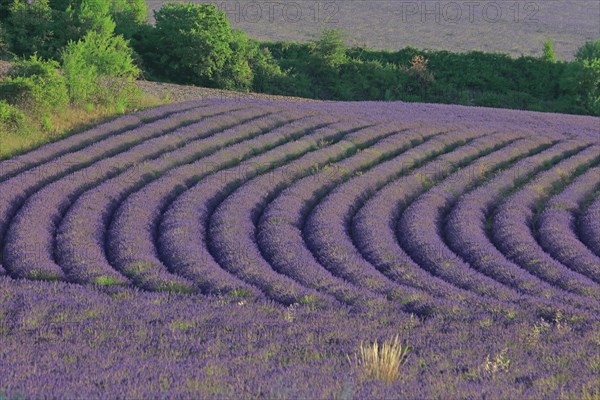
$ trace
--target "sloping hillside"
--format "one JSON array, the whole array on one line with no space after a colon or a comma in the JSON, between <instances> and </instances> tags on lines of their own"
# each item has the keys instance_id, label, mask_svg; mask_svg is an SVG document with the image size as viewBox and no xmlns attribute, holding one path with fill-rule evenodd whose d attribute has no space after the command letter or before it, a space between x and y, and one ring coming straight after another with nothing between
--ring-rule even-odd
<instances>
[{"instance_id":1,"label":"sloping hillside","mask_svg":"<svg viewBox=\"0 0 600 400\"><path fill-rule=\"evenodd\" d=\"M581 359L597 352L600 309L600 118L428 104L306 102L219 98L173 104L128 115L0 163L0 397L171 398L447 398L476 398L482 393L491 398L577 398L596 392L596 364ZM396 344L391 372L380 372L367 361L379 348L374 341Z\"/></svg>"}]
</instances>

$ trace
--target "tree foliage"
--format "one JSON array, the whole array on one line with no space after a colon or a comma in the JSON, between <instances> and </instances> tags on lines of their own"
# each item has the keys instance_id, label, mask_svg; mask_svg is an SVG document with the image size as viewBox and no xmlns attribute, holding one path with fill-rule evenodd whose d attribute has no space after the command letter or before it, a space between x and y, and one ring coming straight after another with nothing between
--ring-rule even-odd
<instances>
[{"instance_id":1,"label":"tree foliage","mask_svg":"<svg viewBox=\"0 0 600 400\"><path fill-rule=\"evenodd\" d=\"M546 39L544 43L543 54L542 58L544 61L553 63L557 61L556 53L555 53L553 40L549 38L547 39Z\"/></svg>"},{"instance_id":2,"label":"tree foliage","mask_svg":"<svg viewBox=\"0 0 600 400\"><path fill-rule=\"evenodd\" d=\"M10 7L13 2L13 0L0 0L0 21L4 21L10 14Z\"/></svg>"},{"instance_id":3,"label":"tree foliage","mask_svg":"<svg viewBox=\"0 0 600 400\"><path fill-rule=\"evenodd\" d=\"M10 15L7 20L7 26L8 34L12 51L20 56L28 57L36 53L42 56L47 57L51 55L55 50L53 23L53 12L49 5L48 0L34 0L30 2L26 0L15 0L10 7Z\"/></svg>"},{"instance_id":4,"label":"tree foliage","mask_svg":"<svg viewBox=\"0 0 600 400\"><path fill-rule=\"evenodd\" d=\"M89 31L85 37L76 42L70 42L63 54L63 66L69 89L71 100L76 103L114 103L120 108L124 108L134 89L134 81L140 74L139 68L134 64L132 51L127 42L121 35L116 36L105 32Z\"/></svg>"},{"instance_id":5,"label":"tree foliage","mask_svg":"<svg viewBox=\"0 0 600 400\"><path fill-rule=\"evenodd\" d=\"M314 57L315 57L325 66L331 68L336 68L348 61L347 54L346 55L347 48L341 31L333 29L331 30L325 30L316 41L313 42L311 50Z\"/></svg>"},{"instance_id":6,"label":"tree foliage","mask_svg":"<svg viewBox=\"0 0 600 400\"><path fill-rule=\"evenodd\" d=\"M10 69L8 78L0 81L0 101L2 108L0 119L0 126L8 131L25 133L27 121L38 120L43 130L50 132L53 128L50 116L55 112L59 112L68 105L69 101L65 79L59 71L59 64L55 61L45 61L35 55L30 58L17 61Z\"/></svg>"},{"instance_id":7,"label":"tree foliage","mask_svg":"<svg viewBox=\"0 0 600 400\"><path fill-rule=\"evenodd\" d=\"M225 66L232 54L230 43L233 38L228 20L223 12L219 12L214 4L168 3L155 13L156 27L156 49L162 71L165 77L173 81L180 82L184 80L193 84L207 86L215 86L214 78Z\"/></svg>"},{"instance_id":8,"label":"tree foliage","mask_svg":"<svg viewBox=\"0 0 600 400\"><path fill-rule=\"evenodd\" d=\"M0 59L1 59L9 54L9 46L7 34L1 22L0 23Z\"/></svg>"},{"instance_id":9,"label":"tree foliage","mask_svg":"<svg viewBox=\"0 0 600 400\"><path fill-rule=\"evenodd\" d=\"M588 111L596 115L600 115L600 39L587 42L580 48L576 54L576 62L573 73L576 80L575 84L580 90L578 94L580 102L586 107Z\"/></svg>"},{"instance_id":10,"label":"tree foliage","mask_svg":"<svg viewBox=\"0 0 600 400\"><path fill-rule=\"evenodd\" d=\"M5 21L5 26L7 33L7 41L13 53L21 57L28 57L36 53L46 58L60 60L62 51L70 41L76 41L84 37L90 30L112 32L130 37L147 21L147 6L145 0L0 0L0 21Z\"/></svg>"}]
</instances>

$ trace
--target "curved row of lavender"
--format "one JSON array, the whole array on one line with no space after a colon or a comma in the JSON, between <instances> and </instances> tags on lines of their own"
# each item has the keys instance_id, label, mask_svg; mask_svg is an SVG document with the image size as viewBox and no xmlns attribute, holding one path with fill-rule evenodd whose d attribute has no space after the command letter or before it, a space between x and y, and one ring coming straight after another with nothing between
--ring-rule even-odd
<instances>
[{"instance_id":1,"label":"curved row of lavender","mask_svg":"<svg viewBox=\"0 0 600 400\"><path fill-rule=\"evenodd\" d=\"M473 268L501 283L511 287L524 294L540 298L559 298L564 302L585 307L589 300L579 298L545 282L539 277L509 260L506 255L499 251L490 239L491 217L497 203L508 193L515 190L537 174L552 167L554 163L573 155L582 145L572 141L562 142L546 142L533 139L534 146L531 153L509 166L504 166L493 174L487 181L463 194L448 211L442 232L443 237L450 248Z\"/></svg>"},{"instance_id":2,"label":"curved row of lavender","mask_svg":"<svg viewBox=\"0 0 600 400\"><path fill-rule=\"evenodd\" d=\"M443 146L443 142L437 139L442 135L443 129L425 125L407 127L392 135L376 142L366 150L359 152L326 167L313 174L302 178L285 189L263 208L262 214L253 220L259 224L256 237L259 247L276 270L281 272L309 285L329 291L340 301L350 304L356 304L365 300L357 296L363 283L356 284L360 279L349 274L350 279L344 276L344 271L340 269L332 271L323 268L304 244L302 237L302 226L307 213L315 203L336 185L362 170L367 169L381 161L395 156L408 158L406 154L421 152L433 148ZM369 293L371 297L378 291L368 287L363 293ZM395 288L390 285L390 293L399 287ZM381 292L378 297L383 297Z\"/></svg>"},{"instance_id":3,"label":"curved row of lavender","mask_svg":"<svg viewBox=\"0 0 600 400\"><path fill-rule=\"evenodd\" d=\"M100 139L87 146L75 151L66 150L63 154L46 162L37 163L44 156L32 157L31 167L25 166L20 174L4 179L0 183L0 248L2 252L0 259L0 266L7 255L3 248L9 244L5 239L5 235L16 213L32 194L51 183L113 155L126 154L129 148L152 139L161 140L168 140L168 133L181 126L189 124L211 115L224 115L240 108L239 104L226 104L215 107L183 107L183 111L167 114L167 116L156 121L138 126L130 130L123 131L119 124L111 136L102 135ZM23 275L18 271L10 271L15 275L20 276L32 273L29 277L35 279L37 268L30 271L24 271ZM119 169L127 167L127 160L122 166L109 162L108 169ZM70 138L63 141L68 143L59 142L56 147L64 146L68 148L74 140ZM32 253L34 257L40 252L28 246L25 251ZM93 174L106 174L107 171L95 168ZM62 274L51 273L48 278L54 279Z\"/></svg>"},{"instance_id":4,"label":"curved row of lavender","mask_svg":"<svg viewBox=\"0 0 600 400\"><path fill-rule=\"evenodd\" d=\"M580 231L583 241L594 251L596 255L600 257L600 195L596 192L596 198L589 206L581 217Z\"/></svg>"},{"instance_id":5,"label":"curved row of lavender","mask_svg":"<svg viewBox=\"0 0 600 400\"><path fill-rule=\"evenodd\" d=\"M29 198L14 217L6 236L5 257L4 261L7 269L21 277L34 277L39 276L63 279L62 268L53 262L53 238L55 234L56 224L70 204L70 199L75 198L87 189L120 173L125 175L126 179L132 180L134 174L124 171L137 164L137 169L145 169L146 165L140 164L145 160L152 159L164 152L188 145L190 141L208 136L216 132L221 132L231 126L258 118L264 115L265 111L258 109L229 112L224 116L215 116L146 141L114 156L105 158L44 187ZM37 245L38 250L33 256L28 250ZM196 148L199 143L193 143Z\"/></svg>"},{"instance_id":6,"label":"curved row of lavender","mask_svg":"<svg viewBox=\"0 0 600 400\"><path fill-rule=\"evenodd\" d=\"M246 307L261 315L282 313L293 322L297 313L337 315L342 310L365 320L364 332L375 332L390 320L447 326L454 347L468 336L464 321L499 332L512 323L535 327L536 347L544 329L563 329L585 336L600 324L600 135L596 118L435 105L392 103L293 103L235 99L200 101L162 107L124 117L0 163L0 285L7 294L0 294L0 303L17 305L24 292L61 287L69 297L89 293L91 302L104 303L103 298L124 299L141 305L169 299L193 313L223 307L236 316L235 307ZM469 372L453 371L458 380L445 382L467 397L493 385L496 374L480 366L476 378L474 352L461 362ZM184 320L169 340L186 347L169 350L159 345L161 358L203 353L207 339L180 342L176 336L188 331ZM287 354L306 367L310 359L324 371L351 368L339 352L349 344L333 341L332 357L346 363L329 364L308 354ZM527 383L539 376L513 376L516 392L504 380L500 391L505 397L542 394ZM0 339L26 321L1 308ZM7 376L8 395L19 396L21 370L7 371L0 361L0 376ZM323 384L301 394L319 397L342 397L328 377ZM434 397L445 394L420 385L400 390L405 396ZM189 393L219 395L196 380L172 396ZM30 380L38 397L61 395L58 385L48 386L48 392ZM112 393L108 387L87 382L97 388L80 392L94 396ZM240 390L251 397L278 397L254 387ZM0 360L23 360L8 347L0 350ZM519 371L530 371L531 363L524 357L514 361ZM222 354L227 370L235 368L240 359ZM480 340L480 350L498 354L505 350L488 348L489 342ZM129 390L129 396L144 397L150 389ZM124 344L127 332L106 337ZM303 314L309 331L320 324ZM116 383L118 372L107 372L106 382ZM265 352L279 339L267 335ZM580 366L579 384L591 373ZM583 389L566 383L556 391ZM383 397L391 393L376 386L370 388ZM300 383L310 375L294 369ZM168 371L171 382L184 372ZM159 325L168 319L154 311ZM88 355L89 361L99 362L100 354ZM83 356L77 363L92 371ZM149 366L154 379L161 371ZM368 393L368 385L355 393ZM545 369L539 379L552 373ZM591 349L587 343L579 354Z\"/></svg>"},{"instance_id":7,"label":"curved row of lavender","mask_svg":"<svg viewBox=\"0 0 600 400\"><path fill-rule=\"evenodd\" d=\"M577 178L561 192L557 194L544 204L536 226L540 243L546 252L559 261L573 270L586 276L600 284L600 256L597 255L582 242L578 236L578 225L577 220L578 216L585 207L587 201L594 199L600 188L600 167L596 166L590 169Z\"/></svg>"},{"instance_id":8,"label":"curved row of lavender","mask_svg":"<svg viewBox=\"0 0 600 400\"><path fill-rule=\"evenodd\" d=\"M489 175L518 161L531 164L540 157L534 150L540 147L579 149L594 143L593 130L579 134L547 130L533 138L532 127L520 122L521 130L491 123L484 129L476 129L469 123L423 121L423 115L398 118L390 105L378 105L377 114L356 109L357 104L298 105L225 101L208 101L165 107L116 120L92 130L21 156L4 166L3 192L2 261L10 277L64 281L103 286L134 286L146 290L265 296L283 304L317 301L362 305L388 300L409 307L431 305L434 299L444 299L450 305L537 302L548 304L548 294L564 297L561 302L582 309L596 309L596 284L582 279L569 283L569 294L560 282L577 267L556 266L564 274L550 277L548 269L528 275L532 260L510 265L522 276L518 282L501 276L503 268L486 271L458 241L462 236L453 232L454 223L441 224L448 212L462 203L461 194L489 179ZM502 207L492 230L504 257L515 259L508 247L513 239L512 225L502 224ZM576 154L567 154L568 176L580 165ZM459 213L456 224L472 232L469 220ZM594 162L598 148L593 146L585 150L589 162ZM586 260L588 273L594 274L596 258ZM595 257L580 241L579 253ZM521 247L517 250L531 258L536 256ZM552 265L559 263L539 249ZM301 146L297 139L310 140Z\"/></svg>"},{"instance_id":9,"label":"curved row of lavender","mask_svg":"<svg viewBox=\"0 0 600 400\"><path fill-rule=\"evenodd\" d=\"M489 151L485 146L480 148L473 142L467 146L458 148L454 151L425 164L405 175L391 181L373 194L356 213L352 221L351 238L365 259L392 278L434 293L439 296L447 295L457 297L464 297L467 292L454 282L449 282L420 267L399 244L395 232L395 227L399 218L415 199L424 193L434 184L446 178L451 182L461 183L464 179L480 177L487 167L493 164L486 162L486 155ZM506 156L511 157L511 149L519 148L523 151L545 142L548 138L540 138L535 140L519 139L509 143L499 150ZM515 295L502 287L493 296L505 294L504 300L508 300ZM443 249L443 243L432 247L434 257ZM468 165L473 161L481 165L478 169L476 164ZM436 284L429 284L424 282L436 282ZM454 173L454 178L448 177Z\"/></svg>"},{"instance_id":10,"label":"curved row of lavender","mask_svg":"<svg viewBox=\"0 0 600 400\"><path fill-rule=\"evenodd\" d=\"M491 231L492 239L496 245L505 255L523 268L541 277L552 284L563 289L596 300L600 300L600 286L595 282L579 273L571 270L544 252L532 233L533 219L536 205L543 201L551 192L553 188L566 183L576 174L578 169L588 169L591 163L596 163L600 161L600 146L593 145L556 164L554 168L544 172L509 196L497 207L493 216L493 225Z\"/></svg>"},{"instance_id":11,"label":"curved row of lavender","mask_svg":"<svg viewBox=\"0 0 600 400\"><path fill-rule=\"evenodd\" d=\"M106 260L104 253L104 233L111 216L119 202L129 194L170 169L208 156L222 148L260 135L295 117L291 112L271 113L219 132L215 137L211 136L188 143L182 148L174 151L167 152L159 157L148 161L139 167L105 181L79 198L60 223L55 243L60 249L56 255L61 258L58 263L67 269L75 282L90 283L111 279L115 271ZM220 120L217 125L208 121L203 121L202 129L214 131L223 124ZM120 275L120 282L125 282ZM190 125L186 130L193 129Z\"/></svg>"}]
</instances>

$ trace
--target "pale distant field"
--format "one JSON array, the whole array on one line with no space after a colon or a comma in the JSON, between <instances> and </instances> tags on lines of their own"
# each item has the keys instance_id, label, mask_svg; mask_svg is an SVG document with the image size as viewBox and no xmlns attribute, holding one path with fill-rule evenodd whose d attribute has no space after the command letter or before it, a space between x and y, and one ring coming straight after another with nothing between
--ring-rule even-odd
<instances>
[{"instance_id":1,"label":"pale distant field","mask_svg":"<svg viewBox=\"0 0 600 400\"><path fill-rule=\"evenodd\" d=\"M478 50L507 53L514 56L525 55L540 55L544 38L553 38L558 58L571 59L577 49L587 40L600 37L600 2L587 0L547 0L525 1L499 0L459 1L421 1L386 0L380 1L352 0L313 1L299 0L260 1L239 0L211 1L227 11L233 25L247 32L254 38L268 40L303 40L310 39L325 27L344 29L349 43L380 49L397 49L410 45L420 48L443 49L454 51ZM152 9L158 8L166 1L148 1ZM195 2L211 2L207 0L195 0Z\"/></svg>"}]
</instances>

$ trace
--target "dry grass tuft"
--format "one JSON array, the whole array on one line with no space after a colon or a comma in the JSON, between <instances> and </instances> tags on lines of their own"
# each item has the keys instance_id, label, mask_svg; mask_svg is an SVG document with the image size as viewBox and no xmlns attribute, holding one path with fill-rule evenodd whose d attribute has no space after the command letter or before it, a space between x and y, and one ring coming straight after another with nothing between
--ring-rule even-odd
<instances>
[{"instance_id":1,"label":"dry grass tuft","mask_svg":"<svg viewBox=\"0 0 600 400\"><path fill-rule=\"evenodd\" d=\"M402 343L398 335L391 340L387 340L380 344L376 340L372 344L361 342L359 349L354 358L354 362L348 357L349 361L355 365L367 379L371 379L383 381L389 384L398 379L400 375L400 371L402 366L406 361L409 351L409 346Z\"/></svg>"}]
</instances>

